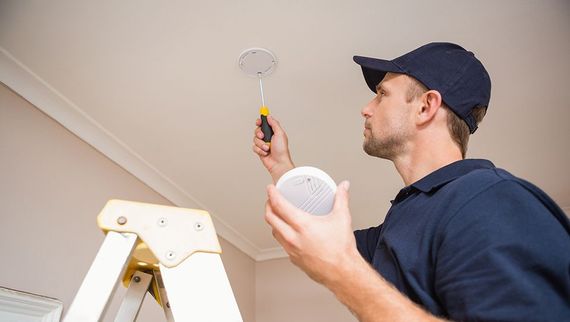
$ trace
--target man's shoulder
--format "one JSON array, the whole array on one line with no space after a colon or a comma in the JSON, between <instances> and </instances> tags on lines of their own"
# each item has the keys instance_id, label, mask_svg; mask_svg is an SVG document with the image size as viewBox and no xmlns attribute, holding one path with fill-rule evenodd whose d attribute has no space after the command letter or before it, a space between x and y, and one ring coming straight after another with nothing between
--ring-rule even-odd
<instances>
[{"instance_id":1,"label":"man's shoulder","mask_svg":"<svg viewBox=\"0 0 570 322\"><path fill-rule=\"evenodd\" d=\"M485 168L477 169L473 170L458 178L453 182L464 183L494 183L506 180L508 181L513 180L518 180L518 178L513 175L509 172L503 169L494 167L492 168Z\"/></svg>"},{"instance_id":2,"label":"man's shoulder","mask_svg":"<svg viewBox=\"0 0 570 322\"><path fill-rule=\"evenodd\" d=\"M504 202L513 201L521 198L527 201L537 202L550 205L557 207L556 203L540 188L532 183L522 178L516 176L504 169L494 168L478 169L470 172L458 178L449 184L447 189L461 195L465 196L464 201L481 202L485 202L486 198L503 198Z\"/></svg>"},{"instance_id":3,"label":"man's shoulder","mask_svg":"<svg viewBox=\"0 0 570 322\"><path fill-rule=\"evenodd\" d=\"M528 181L518 177L503 169L497 168L475 170L450 183L448 188L456 194L460 200L453 214L450 214L450 220L454 217L456 222L467 222L474 220L495 225L505 224L512 225L515 221L525 225L532 222L548 221L570 233L570 222L559 206L540 188ZM466 221L466 217L472 218Z\"/></svg>"},{"instance_id":4,"label":"man's shoulder","mask_svg":"<svg viewBox=\"0 0 570 322\"><path fill-rule=\"evenodd\" d=\"M498 186L507 189L511 187L524 186L525 181L517 177L505 170L497 167L490 161L481 159L465 159L451 164L439 169L412 185L422 192L433 202L453 203L456 205L466 202L478 195L488 193Z\"/></svg>"},{"instance_id":5,"label":"man's shoulder","mask_svg":"<svg viewBox=\"0 0 570 322\"><path fill-rule=\"evenodd\" d=\"M492 167L494 168L476 169L457 178L440 189L439 194L443 195L445 202L444 222L450 220L454 217L474 217L484 221L488 216L491 222L496 222L509 217L524 220L525 217L532 216L540 212L548 212L553 214L564 226L568 226L567 220L558 206L546 193L532 183L518 177L503 169Z\"/></svg>"},{"instance_id":6,"label":"man's shoulder","mask_svg":"<svg viewBox=\"0 0 570 322\"><path fill-rule=\"evenodd\" d=\"M529 188L539 191L542 191L540 189L529 182L515 176L506 170L499 168L487 168L483 169L476 169L464 175L449 183L447 189L450 190L456 191L467 197L466 199L474 198L489 193L494 194L501 190L505 190L514 193L522 193Z\"/></svg>"}]
</instances>

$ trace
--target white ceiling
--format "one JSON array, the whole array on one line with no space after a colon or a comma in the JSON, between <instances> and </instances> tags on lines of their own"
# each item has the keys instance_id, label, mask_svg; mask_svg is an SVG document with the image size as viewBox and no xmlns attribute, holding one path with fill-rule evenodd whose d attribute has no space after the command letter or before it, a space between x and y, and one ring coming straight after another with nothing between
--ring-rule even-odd
<instances>
[{"instance_id":1,"label":"white ceiling","mask_svg":"<svg viewBox=\"0 0 570 322\"><path fill-rule=\"evenodd\" d=\"M488 116L472 139L469 156L490 158L499 166L538 184L563 207L570 207L570 124L570 92L567 88L570 71L570 1L532 1L513 0L497 1L326 1L228 0L206 1L12 1L0 0L1 81L178 205L207 209L215 218L217 232L257 260L281 254L263 218L266 185L271 180L251 151L252 135L260 101L257 81L242 74L236 62L243 49L262 46L273 51L280 61L275 72L263 81L267 104L288 132L293 158L297 165L314 165L328 172L338 182L343 179L351 180L351 207L355 229L379 224L402 183L390 162L367 157L361 150L363 122L358 111L372 97L352 56L356 54L392 58L430 41L454 41L475 52L489 70L494 85Z\"/></svg>"}]
</instances>

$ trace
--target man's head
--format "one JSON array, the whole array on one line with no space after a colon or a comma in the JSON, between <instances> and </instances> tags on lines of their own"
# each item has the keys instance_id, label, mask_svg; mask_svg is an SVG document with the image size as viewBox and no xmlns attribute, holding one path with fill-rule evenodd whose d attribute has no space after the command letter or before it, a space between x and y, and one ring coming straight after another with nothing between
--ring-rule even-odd
<instances>
[{"instance_id":1,"label":"man's head","mask_svg":"<svg viewBox=\"0 0 570 322\"><path fill-rule=\"evenodd\" d=\"M451 137L460 149L463 158L465 158L467 150L470 133L470 129L467 123L464 121L456 114L442 101L442 108L446 110L447 118L447 126ZM407 90L407 98L410 102L417 99L421 99L422 95L429 91L424 85L412 77L407 77L410 79L409 86ZM480 123L485 115L487 108L486 106L477 106L472 109L471 113L477 125Z\"/></svg>"},{"instance_id":2,"label":"man's head","mask_svg":"<svg viewBox=\"0 0 570 322\"><path fill-rule=\"evenodd\" d=\"M355 56L354 61L361 65L365 79L370 89L377 93L377 97L363 110L363 114L366 118L366 111L371 111L370 106L384 99L383 106L394 103L397 95L399 105L409 105L414 100L432 106L437 103L443 108L439 114L447 114L446 120L450 135L461 150L462 155L465 156L469 134L475 131L485 112L489 102L491 86L489 75L479 60L470 52L457 45L449 43L430 43L391 61L365 57ZM387 135L390 128L381 129L384 134L379 132L374 135L370 134L365 141L364 147L367 153L373 155L391 159L390 155L404 148L401 144L406 136L411 134L411 128L407 128L406 124L399 123L397 131ZM394 122L400 122L402 116L395 112L384 117L401 117L393 122L387 121L382 126L395 126ZM389 92L385 95L380 90ZM407 104L403 104L403 98Z\"/></svg>"}]
</instances>

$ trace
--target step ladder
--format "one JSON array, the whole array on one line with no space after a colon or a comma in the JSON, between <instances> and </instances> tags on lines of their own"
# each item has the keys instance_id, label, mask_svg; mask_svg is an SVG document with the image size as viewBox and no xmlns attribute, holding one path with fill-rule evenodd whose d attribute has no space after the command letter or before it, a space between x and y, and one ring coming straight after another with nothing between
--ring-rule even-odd
<instances>
[{"instance_id":1,"label":"step ladder","mask_svg":"<svg viewBox=\"0 0 570 322\"><path fill-rule=\"evenodd\" d=\"M135 321L147 291L151 293L164 310L167 321L186 322L243 322L220 256L221 248L209 213L203 210L189 209L119 200L110 200L97 217L97 224L107 234L63 321L68 322L81 322L100 321L104 314L118 284L121 280L128 289L114 321Z\"/></svg>"}]
</instances>

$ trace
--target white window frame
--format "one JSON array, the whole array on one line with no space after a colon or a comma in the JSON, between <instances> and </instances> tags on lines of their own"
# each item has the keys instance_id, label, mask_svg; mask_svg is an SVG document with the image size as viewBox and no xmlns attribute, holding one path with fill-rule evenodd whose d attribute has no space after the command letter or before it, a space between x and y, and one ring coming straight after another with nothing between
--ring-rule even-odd
<instances>
[{"instance_id":1,"label":"white window frame","mask_svg":"<svg viewBox=\"0 0 570 322\"><path fill-rule=\"evenodd\" d=\"M63 309L63 303L56 299L39 295L7 288L0 287L0 321L8 321L12 322L15 316L19 317L17 321L28 322L59 322Z\"/></svg>"}]
</instances>

